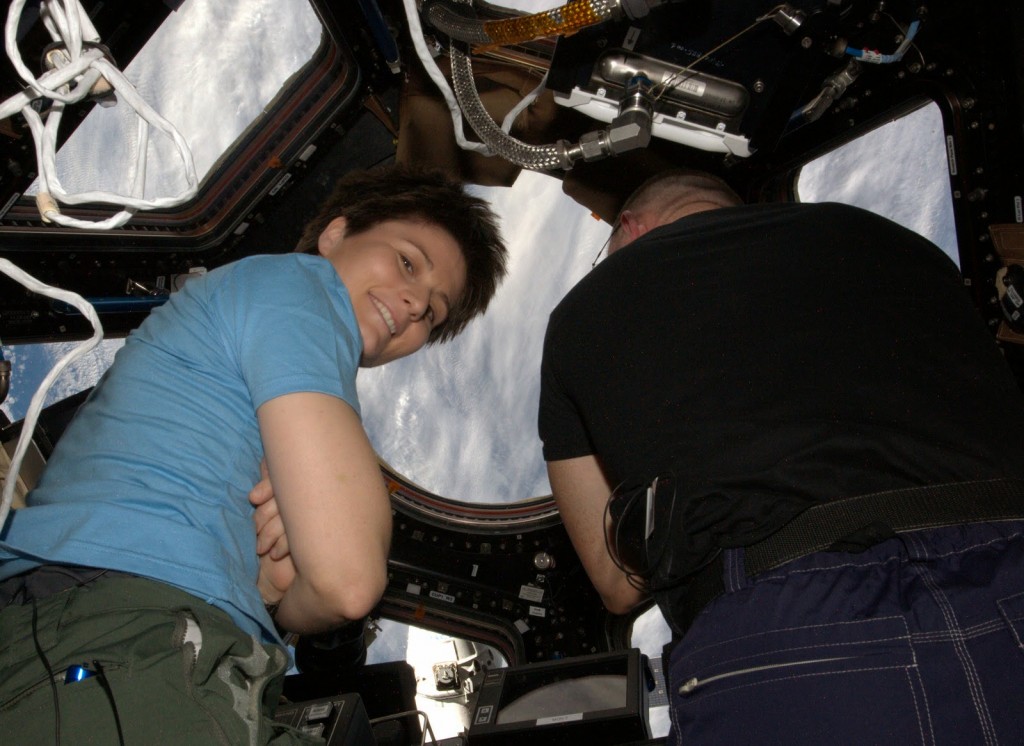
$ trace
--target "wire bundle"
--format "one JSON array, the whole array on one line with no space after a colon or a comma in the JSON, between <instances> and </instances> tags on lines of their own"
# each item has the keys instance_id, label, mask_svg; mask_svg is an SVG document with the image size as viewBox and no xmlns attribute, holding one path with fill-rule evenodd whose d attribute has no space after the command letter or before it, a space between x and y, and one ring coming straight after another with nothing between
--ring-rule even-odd
<instances>
[{"instance_id":1,"label":"wire bundle","mask_svg":"<svg viewBox=\"0 0 1024 746\"><path fill-rule=\"evenodd\" d=\"M0 500L0 530L4 525L13 501L14 491L21 465L35 430L35 426L49 390L60 375L70 364L96 347L103 338L102 326L94 307L78 294L49 286L28 274L6 259L0 258L0 272L7 275L30 290L67 303L78 309L93 326L94 332L92 337L66 354L51 370L41 383L33 397L23 421L21 435L13 455Z\"/></svg>"},{"instance_id":2,"label":"wire bundle","mask_svg":"<svg viewBox=\"0 0 1024 746\"><path fill-rule=\"evenodd\" d=\"M42 0L40 17L54 42L47 56L49 70L37 77L26 66L17 47L18 26L26 0L14 0L10 6L5 28L5 49L15 69L28 88L0 105L0 120L21 112L34 136L39 178L39 192L36 199L43 220L65 226L93 230L113 229L124 225L137 210L173 207L190 199L198 192L198 178L189 146L175 127L152 108L138 93L130 81L108 60L97 32L78 0ZM59 126L65 108L111 89L138 114L138 154L131 175L131 194L125 195L102 191L67 193L56 173L56 146ZM170 137L180 156L187 186L180 194L170 197L144 199L147 152L151 125ZM121 206L121 211L103 221L86 221L62 215L57 202L68 204L100 203ZM43 117L32 104L42 98L51 104Z\"/></svg>"}]
</instances>

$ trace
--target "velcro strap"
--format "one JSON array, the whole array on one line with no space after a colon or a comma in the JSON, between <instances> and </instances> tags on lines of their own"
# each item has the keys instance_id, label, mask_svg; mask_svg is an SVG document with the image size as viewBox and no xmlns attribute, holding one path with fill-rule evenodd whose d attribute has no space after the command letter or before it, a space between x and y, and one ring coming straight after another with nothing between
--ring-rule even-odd
<instances>
[{"instance_id":1,"label":"velcro strap","mask_svg":"<svg viewBox=\"0 0 1024 746\"><path fill-rule=\"evenodd\" d=\"M753 576L809 554L829 548L838 540L871 523L883 523L897 533L958 524L1024 519L1024 480L997 479L911 488L875 493L814 505L801 513L771 536L745 549L744 558L747 576Z\"/></svg>"},{"instance_id":2,"label":"velcro strap","mask_svg":"<svg viewBox=\"0 0 1024 746\"><path fill-rule=\"evenodd\" d=\"M841 539L870 524L884 524L897 533L953 525L1011 520L1024 520L1024 479L995 479L902 489L869 494L818 504L807 509L768 538L744 548L745 575L752 577L804 556L827 549ZM722 579L723 563L720 555L690 578L685 585L685 594L677 608L677 626L686 630L704 607L726 590Z\"/></svg>"}]
</instances>

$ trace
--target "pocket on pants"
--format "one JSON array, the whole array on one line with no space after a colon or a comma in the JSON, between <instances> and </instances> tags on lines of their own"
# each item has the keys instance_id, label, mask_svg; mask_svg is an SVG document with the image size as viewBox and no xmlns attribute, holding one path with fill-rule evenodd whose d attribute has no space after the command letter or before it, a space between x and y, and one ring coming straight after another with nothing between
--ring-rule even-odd
<instances>
[{"instance_id":1,"label":"pocket on pants","mask_svg":"<svg viewBox=\"0 0 1024 746\"><path fill-rule=\"evenodd\" d=\"M894 617L772 630L723 641L694 650L687 650L685 637L670 666L670 690L677 733L681 743L775 743L798 744L932 743L931 727L909 635L902 618Z\"/></svg>"},{"instance_id":2,"label":"pocket on pants","mask_svg":"<svg viewBox=\"0 0 1024 746\"><path fill-rule=\"evenodd\" d=\"M1006 623L1018 649L1024 653L1024 592L997 601L1000 614Z\"/></svg>"}]
</instances>

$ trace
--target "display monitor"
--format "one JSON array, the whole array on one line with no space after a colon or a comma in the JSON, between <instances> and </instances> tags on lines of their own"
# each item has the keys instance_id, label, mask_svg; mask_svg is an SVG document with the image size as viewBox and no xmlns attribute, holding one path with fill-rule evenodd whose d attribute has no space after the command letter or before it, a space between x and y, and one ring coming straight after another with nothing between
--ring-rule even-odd
<instances>
[{"instance_id":1,"label":"display monitor","mask_svg":"<svg viewBox=\"0 0 1024 746\"><path fill-rule=\"evenodd\" d=\"M561 743L568 737L574 742L593 744L619 744L650 739L647 711L648 692L645 657L636 649L493 670L488 672L481 686L468 732L468 746L502 746L506 744L522 744L526 733L532 746Z\"/></svg>"}]
</instances>

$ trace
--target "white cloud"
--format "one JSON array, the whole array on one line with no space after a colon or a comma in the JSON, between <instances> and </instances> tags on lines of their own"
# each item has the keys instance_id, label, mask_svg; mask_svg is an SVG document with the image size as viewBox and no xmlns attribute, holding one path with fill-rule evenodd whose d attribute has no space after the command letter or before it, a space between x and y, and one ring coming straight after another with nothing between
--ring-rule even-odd
<instances>
[{"instance_id":1,"label":"white cloud","mask_svg":"<svg viewBox=\"0 0 1024 746\"><path fill-rule=\"evenodd\" d=\"M82 344L80 341L48 344L4 346L3 351L4 357L12 363L11 391L1 407L11 421L21 419L42 380L64 355ZM122 338L102 341L96 348L70 365L55 382L45 398L44 407L52 404L92 386L112 363L114 356L123 344Z\"/></svg>"},{"instance_id":2,"label":"white cloud","mask_svg":"<svg viewBox=\"0 0 1024 746\"><path fill-rule=\"evenodd\" d=\"M320 43L322 25L309 4L303 0L246 0L245 6L208 0L191 0L172 13L147 44L144 50L123 71L151 107L177 127L191 148L200 179L249 124L257 119L290 76L309 59ZM136 129L138 120L130 106L121 100L112 108L95 108L58 153L58 176L67 191L105 190L127 193L139 144ZM147 170L146 197L170 197L184 190L186 185L178 152L166 136L151 127Z\"/></svg>"},{"instance_id":3,"label":"white cloud","mask_svg":"<svg viewBox=\"0 0 1024 746\"><path fill-rule=\"evenodd\" d=\"M834 201L859 206L886 217L926 237L940 247L959 265L959 260L950 192L944 133L941 112L935 104L930 104L902 118L889 123L810 163L802 170L799 181L800 198L807 202Z\"/></svg>"}]
</instances>

